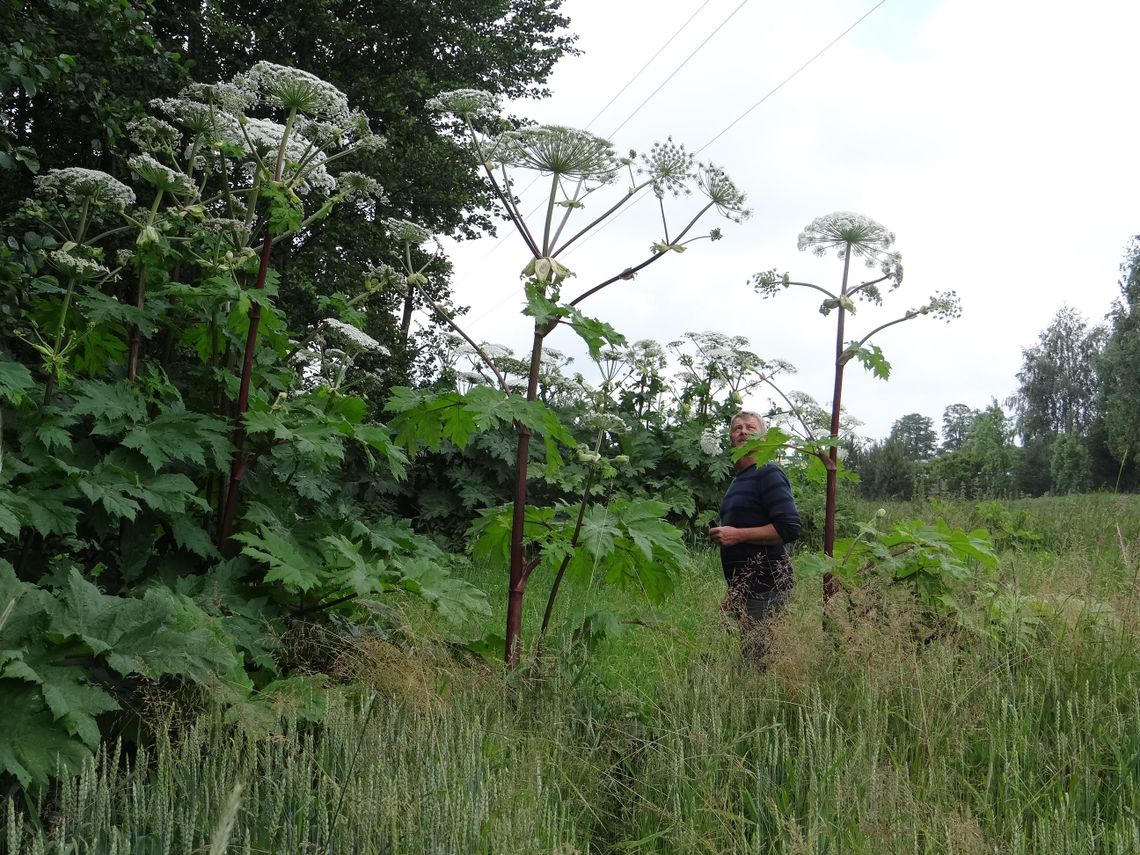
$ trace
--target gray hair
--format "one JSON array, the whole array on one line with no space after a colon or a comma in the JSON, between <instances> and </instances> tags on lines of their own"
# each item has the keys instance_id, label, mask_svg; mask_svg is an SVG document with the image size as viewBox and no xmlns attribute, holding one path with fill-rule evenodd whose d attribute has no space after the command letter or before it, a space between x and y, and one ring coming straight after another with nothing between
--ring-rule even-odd
<instances>
[{"instance_id":1,"label":"gray hair","mask_svg":"<svg viewBox=\"0 0 1140 855\"><path fill-rule=\"evenodd\" d=\"M758 422L761 432L766 432L767 428L767 424L763 415L753 411L740 411L733 415L730 421L730 427L737 419L754 419Z\"/></svg>"}]
</instances>

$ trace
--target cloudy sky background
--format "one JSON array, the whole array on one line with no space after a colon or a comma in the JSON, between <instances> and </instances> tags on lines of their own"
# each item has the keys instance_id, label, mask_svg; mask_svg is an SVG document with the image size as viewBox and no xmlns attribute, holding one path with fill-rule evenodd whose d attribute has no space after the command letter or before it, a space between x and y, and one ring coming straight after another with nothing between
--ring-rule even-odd
<instances>
[{"instance_id":1,"label":"cloudy sky background","mask_svg":"<svg viewBox=\"0 0 1140 855\"><path fill-rule=\"evenodd\" d=\"M743 225L707 220L723 227L725 238L658 261L632 281L618 283L582 304L587 313L609 321L629 338L669 342L689 331L713 330L748 337L760 357L789 359L799 370L788 386L829 402L834 354L834 318L819 315L819 293L795 289L764 301L746 285L751 273L775 267L835 290L842 263L796 251L797 234L815 217L842 209L866 214L896 232L907 278L879 309L862 304L847 328L851 339L925 301L934 291L957 290L964 316L949 324L922 317L876 336L894 369L889 383L872 378L858 365L848 365L843 401L869 438L883 437L898 417L916 411L940 423L944 407L958 402L981 408L1014 392L1022 354L1065 303L1099 323L1118 294L1119 265L1128 236L1140 232L1135 33L1140 31L1140 3L1108 0L888 0L842 40L699 155L724 167L748 196L755 215ZM551 80L552 98L511 105L511 111L540 121L584 127L700 6L704 9L589 128L612 139L618 150L644 149L668 135L695 151L710 140L872 7L878 0L671 0L567 0L564 7L584 55L562 60ZM472 307L464 326L476 339L529 350L530 321L523 317L519 272L530 256L513 232L506 238L450 244L458 302ZM570 296L644 258L662 228L656 206L647 199L562 259L577 275L563 293ZM592 367L572 331L562 329L547 342L577 357L572 368L592 377ZM719 25L721 29L635 116L629 116ZM524 197L523 211L533 210L549 187L541 180ZM766 396L746 402L765 409Z\"/></svg>"}]
</instances>

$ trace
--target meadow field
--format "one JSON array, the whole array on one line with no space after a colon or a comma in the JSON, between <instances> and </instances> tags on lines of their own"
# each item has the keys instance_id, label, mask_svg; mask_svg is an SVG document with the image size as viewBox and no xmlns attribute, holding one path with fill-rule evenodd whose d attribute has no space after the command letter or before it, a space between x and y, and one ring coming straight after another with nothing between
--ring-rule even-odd
<instances>
[{"instance_id":1,"label":"meadow field","mask_svg":"<svg viewBox=\"0 0 1140 855\"><path fill-rule=\"evenodd\" d=\"M106 746L95 762L33 803L9 798L3 808L4 843L10 853L329 853L940 852L981 853L1132 853L1140 851L1140 625L1135 615L1140 569L1140 501L1135 497L1087 496L999 503L891 506L891 518L938 511L956 526L989 525L1001 552L997 572L977 581L972 619L938 623L894 591L878 592L871 609L829 608L825 621L817 582L802 582L780 625L770 666L762 673L740 658L737 640L718 610L723 585L714 553L697 549L679 593L654 612L632 597L621 602L622 631L591 646L566 639L510 675L464 650L418 607L406 608L391 634L349 638L324 633L298 641L326 674L312 681L312 698L296 697L246 721L160 694L149 700L162 737ZM588 608L591 592L577 589L562 599L566 617ZM525 625L537 624L543 591L534 591ZM493 591L502 581L489 576L471 580ZM503 616L497 612L484 622L496 629Z\"/></svg>"}]
</instances>

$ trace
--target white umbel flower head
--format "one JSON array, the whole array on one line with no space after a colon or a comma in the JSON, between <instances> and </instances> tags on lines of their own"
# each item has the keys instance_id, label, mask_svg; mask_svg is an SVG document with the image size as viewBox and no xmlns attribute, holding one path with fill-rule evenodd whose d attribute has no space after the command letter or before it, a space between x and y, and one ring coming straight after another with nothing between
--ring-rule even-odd
<instances>
[{"instance_id":1,"label":"white umbel flower head","mask_svg":"<svg viewBox=\"0 0 1140 855\"><path fill-rule=\"evenodd\" d=\"M377 352L385 356L390 356L390 350L359 329L336 318L327 318L321 321L322 326L340 335L361 349Z\"/></svg>"},{"instance_id":2,"label":"white umbel flower head","mask_svg":"<svg viewBox=\"0 0 1140 855\"><path fill-rule=\"evenodd\" d=\"M310 151L308 141L291 134L286 144L285 158L288 165L283 177L294 182L293 186L297 193L303 195L315 190L329 196L336 190L336 180L325 168L326 158L323 153ZM251 146L264 156L275 154L278 150L286 128L270 119L247 119L244 126L248 142L242 141L247 150ZM297 172L298 167L303 162L302 172Z\"/></svg>"},{"instance_id":3,"label":"white umbel flower head","mask_svg":"<svg viewBox=\"0 0 1140 855\"><path fill-rule=\"evenodd\" d=\"M881 263L895 240L895 234L879 223L861 214L850 212L837 212L814 219L798 236L798 247L800 251L808 250L821 257L831 250L835 250L837 257L842 260L849 249L853 256L863 258L869 268Z\"/></svg>"},{"instance_id":4,"label":"white umbel flower head","mask_svg":"<svg viewBox=\"0 0 1140 855\"><path fill-rule=\"evenodd\" d=\"M48 258L51 264L64 275L75 280L86 281L101 279L111 275L111 271L104 266L92 260L85 258L60 250L55 250L48 253Z\"/></svg>"},{"instance_id":5,"label":"white umbel flower head","mask_svg":"<svg viewBox=\"0 0 1140 855\"><path fill-rule=\"evenodd\" d=\"M120 212L135 202L135 194L130 188L105 172L77 167L52 169L46 174L36 178L34 184L37 194L43 198L63 201L69 204L81 204L88 201Z\"/></svg>"},{"instance_id":6,"label":"white umbel flower head","mask_svg":"<svg viewBox=\"0 0 1140 855\"><path fill-rule=\"evenodd\" d=\"M613 413L599 412L591 412L586 415L585 420L593 429L601 431L603 430L612 433L625 433L629 431L629 428L625 421L618 415Z\"/></svg>"},{"instance_id":7,"label":"white umbel flower head","mask_svg":"<svg viewBox=\"0 0 1140 855\"><path fill-rule=\"evenodd\" d=\"M244 143L237 117L212 105L184 97L156 99L149 102L151 107L163 113L196 136L200 136L213 143L240 146Z\"/></svg>"},{"instance_id":8,"label":"white umbel flower head","mask_svg":"<svg viewBox=\"0 0 1140 855\"><path fill-rule=\"evenodd\" d=\"M161 163L151 155L146 153L129 157L128 164L131 170L142 179L156 188L181 198L190 197L196 195L197 189L190 177Z\"/></svg>"},{"instance_id":9,"label":"white umbel flower head","mask_svg":"<svg viewBox=\"0 0 1140 855\"><path fill-rule=\"evenodd\" d=\"M616 176L619 165L611 142L590 132L558 125L538 125L503 134L500 156L505 163L518 167L536 170L543 174L560 176L576 180L608 182Z\"/></svg>"},{"instance_id":10,"label":"white umbel flower head","mask_svg":"<svg viewBox=\"0 0 1140 855\"><path fill-rule=\"evenodd\" d=\"M130 121L127 126L128 135L132 142L142 150L148 152L162 151L173 152L181 146L181 132L172 125L159 118L147 116Z\"/></svg>"},{"instance_id":11,"label":"white umbel flower head","mask_svg":"<svg viewBox=\"0 0 1140 855\"><path fill-rule=\"evenodd\" d=\"M706 454L712 456L718 456L723 450L721 438L718 432L711 427L705 429L700 436L699 444L702 451Z\"/></svg>"},{"instance_id":12,"label":"white umbel flower head","mask_svg":"<svg viewBox=\"0 0 1140 855\"><path fill-rule=\"evenodd\" d=\"M427 241L431 236L429 231L414 223L406 220L395 218L386 218L385 225L391 237L395 243L417 246Z\"/></svg>"},{"instance_id":13,"label":"white umbel flower head","mask_svg":"<svg viewBox=\"0 0 1140 855\"><path fill-rule=\"evenodd\" d=\"M497 359L506 357L513 358L514 354L512 349L504 345L491 343L484 343L481 346L486 355L493 359Z\"/></svg>"},{"instance_id":14,"label":"white umbel flower head","mask_svg":"<svg viewBox=\"0 0 1140 855\"><path fill-rule=\"evenodd\" d=\"M495 115L499 112L499 101L498 97L486 91L474 89L459 89L443 92L427 101L426 106L430 111L442 113L451 113L464 118L477 117L487 117Z\"/></svg>"},{"instance_id":15,"label":"white umbel flower head","mask_svg":"<svg viewBox=\"0 0 1140 855\"><path fill-rule=\"evenodd\" d=\"M336 182L338 190L348 201L373 199L381 200L385 197L382 185L372 177L356 171L346 171L336 176Z\"/></svg>"},{"instance_id":16,"label":"white umbel flower head","mask_svg":"<svg viewBox=\"0 0 1140 855\"><path fill-rule=\"evenodd\" d=\"M283 109L343 126L350 114L347 98L338 88L310 73L294 68L260 60L247 72L233 78L236 85L256 95L259 102L266 106Z\"/></svg>"}]
</instances>

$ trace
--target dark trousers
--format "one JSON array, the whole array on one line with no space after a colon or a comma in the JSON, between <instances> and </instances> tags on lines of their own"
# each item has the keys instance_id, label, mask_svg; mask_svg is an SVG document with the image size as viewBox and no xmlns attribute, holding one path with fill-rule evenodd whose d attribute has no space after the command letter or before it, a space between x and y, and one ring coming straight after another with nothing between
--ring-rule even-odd
<instances>
[{"instance_id":1,"label":"dark trousers","mask_svg":"<svg viewBox=\"0 0 1140 855\"><path fill-rule=\"evenodd\" d=\"M792 592L790 587L747 591L738 588L729 588L721 608L739 623L742 637L741 653L743 658L762 668L770 650L772 638L772 623L789 602Z\"/></svg>"}]
</instances>

